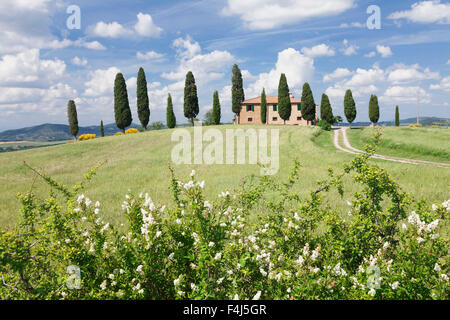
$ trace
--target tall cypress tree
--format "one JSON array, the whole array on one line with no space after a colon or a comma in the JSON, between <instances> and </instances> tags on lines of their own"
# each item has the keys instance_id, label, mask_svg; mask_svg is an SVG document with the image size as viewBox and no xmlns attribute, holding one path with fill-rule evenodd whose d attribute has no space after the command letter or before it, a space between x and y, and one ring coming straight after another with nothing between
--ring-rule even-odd
<instances>
[{"instance_id":1,"label":"tall cypress tree","mask_svg":"<svg viewBox=\"0 0 450 320\"><path fill-rule=\"evenodd\" d=\"M213 103L212 116L213 124L218 125L220 124L221 116L221 108L218 91L215 91L213 97Z\"/></svg>"},{"instance_id":2,"label":"tall cypress tree","mask_svg":"<svg viewBox=\"0 0 450 320\"><path fill-rule=\"evenodd\" d=\"M263 124L266 124L267 116L267 102L266 95L264 87L261 96L261 120Z\"/></svg>"},{"instance_id":3,"label":"tall cypress tree","mask_svg":"<svg viewBox=\"0 0 450 320\"><path fill-rule=\"evenodd\" d=\"M349 127L351 127L351 123L355 120L357 112L356 111L356 107L355 102L353 98L352 93L350 89L348 89L345 94L344 101L344 113L348 122L349 122Z\"/></svg>"},{"instance_id":4,"label":"tall cypress tree","mask_svg":"<svg viewBox=\"0 0 450 320\"><path fill-rule=\"evenodd\" d=\"M104 137L104 127L103 122L101 119L100 128L100 133L101 137Z\"/></svg>"},{"instance_id":5,"label":"tall cypress tree","mask_svg":"<svg viewBox=\"0 0 450 320\"><path fill-rule=\"evenodd\" d=\"M284 73L282 73L280 77L278 89L278 112L280 116L284 121L284 125L286 122L286 120L289 120L291 113L291 104L290 100L289 89L286 77Z\"/></svg>"},{"instance_id":6,"label":"tall cypress tree","mask_svg":"<svg viewBox=\"0 0 450 320\"><path fill-rule=\"evenodd\" d=\"M147 126L149 122L150 115L149 102L146 77L144 69L141 67L139 70L137 80L137 111L139 119L144 130L147 130Z\"/></svg>"},{"instance_id":7,"label":"tall cypress tree","mask_svg":"<svg viewBox=\"0 0 450 320\"><path fill-rule=\"evenodd\" d=\"M129 126L132 122L132 116L129 104L126 83L122 73L118 73L115 78L114 93L114 103L115 121L118 128L125 132L125 128Z\"/></svg>"},{"instance_id":8,"label":"tall cypress tree","mask_svg":"<svg viewBox=\"0 0 450 320\"><path fill-rule=\"evenodd\" d=\"M190 120L193 126L194 124L194 118L198 115L199 111L199 106L197 92L197 88L195 83L195 79L193 74L190 70L186 76L184 92L184 116Z\"/></svg>"},{"instance_id":9,"label":"tall cypress tree","mask_svg":"<svg viewBox=\"0 0 450 320\"><path fill-rule=\"evenodd\" d=\"M235 63L232 69L232 110L235 114L238 120L238 125L240 122L240 115L242 104L242 103L245 99L244 91L243 86L243 81L241 72L239 68Z\"/></svg>"},{"instance_id":10,"label":"tall cypress tree","mask_svg":"<svg viewBox=\"0 0 450 320\"><path fill-rule=\"evenodd\" d=\"M316 118L316 106L311 89L308 83L306 82L303 86L301 102L302 106L302 117L309 122L310 121L314 121Z\"/></svg>"},{"instance_id":11,"label":"tall cypress tree","mask_svg":"<svg viewBox=\"0 0 450 320\"><path fill-rule=\"evenodd\" d=\"M379 110L378 99L376 95L371 95L369 103L369 118L372 123L372 126L375 126L379 119Z\"/></svg>"},{"instance_id":12,"label":"tall cypress tree","mask_svg":"<svg viewBox=\"0 0 450 320\"><path fill-rule=\"evenodd\" d=\"M395 111L395 126L398 126L396 127L400 126L399 112L399 108L397 104Z\"/></svg>"},{"instance_id":13,"label":"tall cypress tree","mask_svg":"<svg viewBox=\"0 0 450 320\"><path fill-rule=\"evenodd\" d=\"M70 130L71 135L75 138L74 139L75 141L79 130L78 123L76 106L74 101L73 100L69 100L68 105L68 111L67 111Z\"/></svg>"},{"instance_id":14,"label":"tall cypress tree","mask_svg":"<svg viewBox=\"0 0 450 320\"><path fill-rule=\"evenodd\" d=\"M167 102L166 118L166 122L167 126L169 129L177 127L176 126L176 118L173 109L172 97L171 96L169 92Z\"/></svg>"},{"instance_id":15,"label":"tall cypress tree","mask_svg":"<svg viewBox=\"0 0 450 320\"><path fill-rule=\"evenodd\" d=\"M332 111L331 105L328 97L325 93L324 95L323 93L321 101L320 113L320 117L323 121L324 120L331 125L334 123L334 117Z\"/></svg>"}]
</instances>

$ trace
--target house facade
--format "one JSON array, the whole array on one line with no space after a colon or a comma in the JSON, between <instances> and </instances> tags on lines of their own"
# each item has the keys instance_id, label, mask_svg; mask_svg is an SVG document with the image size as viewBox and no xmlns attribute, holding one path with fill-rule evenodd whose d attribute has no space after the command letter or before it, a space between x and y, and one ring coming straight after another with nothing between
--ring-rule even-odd
<instances>
[{"instance_id":1,"label":"house facade","mask_svg":"<svg viewBox=\"0 0 450 320\"><path fill-rule=\"evenodd\" d=\"M242 102L240 117L240 124L262 124L261 115L261 97L250 99ZM266 122L268 124L284 124L283 120L278 113L278 96L267 96L266 99L267 103ZM308 125L307 120L303 119L301 108L301 100L294 98L292 94L290 94L291 108L291 116L286 122L287 125L301 125L305 126ZM316 105L316 122L318 119L318 106ZM233 123L237 125L237 117Z\"/></svg>"}]
</instances>

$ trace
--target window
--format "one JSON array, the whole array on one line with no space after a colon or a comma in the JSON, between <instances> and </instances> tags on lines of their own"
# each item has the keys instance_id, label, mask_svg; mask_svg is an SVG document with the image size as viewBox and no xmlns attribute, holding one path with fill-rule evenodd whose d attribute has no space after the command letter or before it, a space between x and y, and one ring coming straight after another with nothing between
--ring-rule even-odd
<instances>
[{"instance_id":1,"label":"window","mask_svg":"<svg viewBox=\"0 0 450 320\"><path fill-rule=\"evenodd\" d=\"M252 118L250 118L252 117L248 118L248 122L252 122Z\"/></svg>"},{"instance_id":2,"label":"window","mask_svg":"<svg viewBox=\"0 0 450 320\"><path fill-rule=\"evenodd\" d=\"M252 111L254 111L254 106L252 105L247 105L246 110L247 112Z\"/></svg>"},{"instance_id":3,"label":"window","mask_svg":"<svg viewBox=\"0 0 450 320\"><path fill-rule=\"evenodd\" d=\"M277 106L275 103L273 106L273 111L277 111Z\"/></svg>"},{"instance_id":4,"label":"window","mask_svg":"<svg viewBox=\"0 0 450 320\"><path fill-rule=\"evenodd\" d=\"M273 117L272 120L273 121L277 121L277 117Z\"/></svg>"},{"instance_id":5,"label":"window","mask_svg":"<svg viewBox=\"0 0 450 320\"><path fill-rule=\"evenodd\" d=\"M300 111L301 111L301 104L298 104L297 106L297 110Z\"/></svg>"},{"instance_id":6,"label":"window","mask_svg":"<svg viewBox=\"0 0 450 320\"><path fill-rule=\"evenodd\" d=\"M297 118L298 121L302 120L302 118L303 117L299 116Z\"/></svg>"}]
</instances>

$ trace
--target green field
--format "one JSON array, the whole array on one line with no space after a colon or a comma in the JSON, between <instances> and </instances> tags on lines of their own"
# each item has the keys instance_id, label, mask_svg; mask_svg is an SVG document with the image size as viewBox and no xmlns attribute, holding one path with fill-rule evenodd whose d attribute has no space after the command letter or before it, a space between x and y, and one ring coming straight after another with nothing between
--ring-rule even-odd
<instances>
[{"instance_id":1,"label":"green field","mask_svg":"<svg viewBox=\"0 0 450 320\"><path fill-rule=\"evenodd\" d=\"M0 142L0 153L4 152L8 152L24 150L29 149L39 148L43 147L56 145L65 143L64 141L52 142L46 142L24 141L19 141L17 142Z\"/></svg>"},{"instance_id":2,"label":"green field","mask_svg":"<svg viewBox=\"0 0 450 320\"><path fill-rule=\"evenodd\" d=\"M437 162L450 163L450 130L438 128L416 128L402 127L398 128L392 127L383 127L383 139L377 151L378 154L397 157L433 161ZM372 128L355 128L347 132L349 140L354 148L363 149L364 145L368 143L373 134L376 129Z\"/></svg>"},{"instance_id":3,"label":"green field","mask_svg":"<svg viewBox=\"0 0 450 320\"><path fill-rule=\"evenodd\" d=\"M143 191L148 192L156 203L170 203L168 162L174 145L171 141L172 130L161 130L131 135L100 138L89 141L0 154L0 225L11 226L17 221L19 206L16 193L29 191L35 175L23 165L23 161L44 171L60 182L71 186L79 181L89 168L102 161L108 160L84 192L93 200L102 202L102 211L111 222L125 221L121 209L121 205L127 192L137 194ZM327 176L327 167L341 169L343 163L351 160L353 156L336 150L333 146L331 132L323 132L317 137L313 134L319 129L306 127L254 126L252 128L280 128L280 169L277 177L286 177L291 169L296 158L301 162L300 180L295 187L301 194L306 194L315 187L316 181ZM405 190L418 198L427 198L431 201L441 202L449 198L450 186L450 169L421 165L412 165L375 160L371 160L386 168ZM198 178L206 181L206 196L215 198L220 192L238 187L243 176L260 173L257 165L175 165L175 171L179 178L187 179L192 169L196 169ZM420 146L427 150L423 155L413 154L422 159L445 161L450 149L448 130L409 129L386 128L385 143L394 136L404 143ZM344 209L347 205L345 197L359 188L356 184L349 183L343 200L333 191L326 195L327 204L334 208ZM50 188L39 178L32 187L35 192L44 197ZM354 141L359 132L368 137L370 130L352 130L349 136L355 147L363 147ZM218 126L221 131L235 126ZM379 153L389 150L384 145Z\"/></svg>"}]
</instances>

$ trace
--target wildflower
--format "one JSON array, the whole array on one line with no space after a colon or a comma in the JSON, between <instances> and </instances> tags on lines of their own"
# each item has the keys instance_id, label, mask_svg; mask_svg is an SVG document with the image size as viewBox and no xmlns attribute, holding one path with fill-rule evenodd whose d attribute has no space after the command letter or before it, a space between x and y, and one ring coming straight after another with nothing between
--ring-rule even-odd
<instances>
[{"instance_id":1,"label":"wildflower","mask_svg":"<svg viewBox=\"0 0 450 320\"><path fill-rule=\"evenodd\" d=\"M108 278L112 280L114 279L114 274L109 274Z\"/></svg>"},{"instance_id":2,"label":"wildflower","mask_svg":"<svg viewBox=\"0 0 450 320\"><path fill-rule=\"evenodd\" d=\"M227 273L228 275L232 275L233 274L233 270L228 270Z\"/></svg>"},{"instance_id":3,"label":"wildflower","mask_svg":"<svg viewBox=\"0 0 450 320\"><path fill-rule=\"evenodd\" d=\"M196 172L195 170L192 170L190 176L193 177L195 176Z\"/></svg>"},{"instance_id":4,"label":"wildflower","mask_svg":"<svg viewBox=\"0 0 450 320\"><path fill-rule=\"evenodd\" d=\"M103 290L105 290L107 286L107 280L105 280L101 283L100 288Z\"/></svg>"},{"instance_id":5,"label":"wildflower","mask_svg":"<svg viewBox=\"0 0 450 320\"><path fill-rule=\"evenodd\" d=\"M304 258L300 255L298 259L295 261L300 265L302 265L304 261Z\"/></svg>"},{"instance_id":6,"label":"wildflower","mask_svg":"<svg viewBox=\"0 0 450 320\"><path fill-rule=\"evenodd\" d=\"M314 250L313 251L311 255L311 258L314 262L316 259L319 255L320 250L320 246L318 247Z\"/></svg>"},{"instance_id":7,"label":"wildflower","mask_svg":"<svg viewBox=\"0 0 450 320\"><path fill-rule=\"evenodd\" d=\"M80 219L83 221L86 221L87 219L88 218L84 216Z\"/></svg>"},{"instance_id":8,"label":"wildflower","mask_svg":"<svg viewBox=\"0 0 450 320\"><path fill-rule=\"evenodd\" d=\"M406 224L403 223L402 225L402 229L405 230L407 230L407 228Z\"/></svg>"},{"instance_id":9,"label":"wildflower","mask_svg":"<svg viewBox=\"0 0 450 320\"><path fill-rule=\"evenodd\" d=\"M124 274L125 271L122 269L120 269L119 272L120 274Z\"/></svg>"},{"instance_id":10,"label":"wildflower","mask_svg":"<svg viewBox=\"0 0 450 320\"><path fill-rule=\"evenodd\" d=\"M78 204L81 204L85 196L83 195L85 194L80 194L82 195L78 196L77 201Z\"/></svg>"},{"instance_id":11,"label":"wildflower","mask_svg":"<svg viewBox=\"0 0 450 320\"><path fill-rule=\"evenodd\" d=\"M223 282L224 278L222 278L224 277L220 278L217 280L217 284L221 284Z\"/></svg>"},{"instance_id":12,"label":"wildflower","mask_svg":"<svg viewBox=\"0 0 450 320\"><path fill-rule=\"evenodd\" d=\"M179 286L180 284L180 277L174 280L174 286Z\"/></svg>"},{"instance_id":13,"label":"wildflower","mask_svg":"<svg viewBox=\"0 0 450 320\"><path fill-rule=\"evenodd\" d=\"M258 291L255 296L254 296L252 300L259 300L261 295L261 291Z\"/></svg>"},{"instance_id":14,"label":"wildflower","mask_svg":"<svg viewBox=\"0 0 450 320\"><path fill-rule=\"evenodd\" d=\"M176 219L176 223L179 225L183 224L181 223L183 222L179 219Z\"/></svg>"},{"instance_id":15,"label":"wildflower","mask_svg":"<svg viewBox=\"0 0 450 320\"><path fill-rule=\"evenodd\" d=\"M99 210L97 207L94 211L94 214L97 215L99 214Z\"/></svg>"},{"instance_id":16,"label":"wildflower","mask_svg":"<svg viewBox=\"0 0 450 320\"><path fill-rule=\"evenodd\" d=\"M65 239L65 241L67 244L71 242L71 240L69 239Z\"/></svg>"},{"instance_id":17,"label":"wildflower","mask_svg":"<svg viewBox=\"0 0 450 320\"><path fill-rule=\"evenodd\" d=\"M139 294L143 294L144 293L144 289L140 289L138 292Z\"/></svg>"},{"instance_id":18,"label":"wildflower","mask_svg":"<svg viewBox=\"0 0 450 320\"><path fill-rule=\"evenodd\" d=\"M376 292L377 291L373 288L369 290L368 294L373 297L374 295L375 297Z\"/></svg>"},{"instance_id":19,"label":"wildflower","mask_svg":"<svg viewBox=\"0 0 450 320\"><path fill-rule=\"evenodd\" d=\"M185 292L183 291L179 291L176 293L180 296L184 296L185 294Z\"/></svg>"},{"instance_id":20,"label":"wildflower","mask_svg":"<svg viewBox=\"0 0 450 320\"><path fill-rule=\"evenodd\" d=\"M88 198L86 198L85 203L88 208L92 203L92 201Z\"/></svg>"},{"instance_id":21,"label":"wildflower","mask_svg":"<svg viewBox=\"0 0 450 320\"><path fill-rule=\"evenodd\" d=\"M200 181L202 182L197 182L197 186L198 186L203 189L205 185L205 181Z\"/></svg>"},{"instance_id":22,"label":"wildflower","mask_svg":"<svg viewBox=\"0 0 450 320\"><path fill-rule=\"evenodd\" d=\"M434 204L432 204L432 210L435 211L439 208Z\"/></svg>"},{"instance_id":23,"label":"wildflower","mask_svg":"<svg viewBox=\"0 0 450 320\"><path fill-rule=\"evenodd\" d=\"M448 274L441 274L440 276L443 281L448 282L449 278L447 275Z\"/></svg>"},{"instance_id":24,"label":"wildflower","mask_svg":"<svg viewBox=\"0 0 450 320\"><path fill-rule=\"evenodd\" d=\"M106 224L101 228L100 233L102 233L102 235L104 231L108 229L109 225L109 223Z\"/></svg>"},{"instance_id":25,"label":"wildflower","mask_svg":"<svg viewBox=\"0 0 450 320\"><path fill-rule=\"evenodd\" d=\"M62 290L61 295L63 298L67 295L64 291L63 292Z\"/></svg>"},{"instance_id":26,"label":"wildflower","mask_svg":"<svg viewBox=\"0 0 450 320\"><path fill-rule=\"evenodd\" d=\"M190 266L192 269L196 269L197 267L197 265L193 263L191 263Z\"/></svg>"},{"instance_id":27,"label":"wildflower","mask_svg":"<svg viewBox=\"0 0 450 320\"><path fill-rule=\"evenodd\" d=\"M197 286L193 283L190 284L192 290L195 291L197 288Z\"/></svg>"},{"instance_id":28,"label":"wildflower","mask_svg":"<svg viewBox=\"0 0 450 320\"><path fill-rule=\"evenodd\" d=\"M216 244L213 242L209 242L209 245L207 246L212 247Z\"/></svg>"},{"instance_id":29,"label":"wildflower","mask_svg":"<svg viewBox=\"0 0 450 320\"><path fill-rule=\"evenodd\" d=\"M397 282L395 282L390 285L393 290L396 290L398 288L399 284L398 280Z\"/></svg>"},{"instance_id":30,"label":"wildflower","mask_svg":"<svg viewBox=\"0 0 450 320\"><path fill-rule=\"evenodd\" d=\"M312 271L314 271L312 272L316 274L317 273L320 271L320 268L316 267L315 269L314 267Z\"/></svg>"},{"instance_id":31,"label":"wildflower","mask_svg":"<svg viewBox=\"0 0 450 320\"><path fill-rule=\"evenodd\" d=\"M286 290L288 292L286 293L291 293L291 288L290 287Z\"/></svg>"},{"instance_id":32,"label":"wildflower","mask_svg":"<svg viewBox=\"0 0 450 320\"><path fill-rule=\"evenodd\" d=\"M417 240L418 243L421 243L425 241L426 240L421 237L418 237Z\"/></svg>"},{"instance_id":33,"label":"wildflower","mask_svg":"<svg viewBox=\"0 0 450 320\"><path fill-rule=\"evenodd\" d=\"M157 231L156 234L156 238L157 238L163 233L161 231Z\"/></svg>"},{"instance_id":34,"label":"wildflower","mask_svg":"<svg viewBox=\"0 0 450 320\"><path fill-rule=\"evenodd\" d=\"M220 260L222 256L222 253L220 252L216 254L214 258L216 260Z\"/></svg>"},{"instance_id":35,"label":"wildflower","mask_svg":"<svg viewBox=\"0 0 450 320\"><path fill-rule=\"evenodd\" d=\"M99 208L100 206L100 202L98 201L96 201L95 206L95 208Z\"/></svg>"},{"instance_id":36,"label":"wildflower","mask_svg":"<svg viewBox=\"0 0 450 320\"><path fill-rule=\"evenodd\" d=\"M267 276L267 272L262 268L260 268L260 272L264 277Z\"/></svg>"},{"instance_id":37,"label":"wildflower","mask_svg":"<svg viewBox=\"0 0 450 320\"><path fill-rule=\"evenodd\" d=\"M138 273L143 274L143 265L139 265L136 270Z\"/></svg>"},{"instance_id":38,"label":"wildflower","mask_svg":"<svg viewBox=\"0 0 450 320\"><path fill-rule=\"evenodd\" d=\"M235 297L234 295L233 300L239 300L238 294L235 294Z\"/></svg>"},{"instance_id":39,"label":"wildflower","mask_svg":"<svg viewBox=\"0 0 450 320\"><path fill-rule=\"evenodd\" d=\"M434 271L438 272L442 271L441 270L440 266L436 263L435 262Z\"/></svg>"},{"instance_id":40,"label":"wildflower","mask_svg":"<svg viewBox=\"0 0 450 320\"><path fill-rule=\"evenodd\" d=\"M122 291L118 291L120 292L117 292L117 295L120 299L123 295L123 292Z\"/></svg>"}]
</instances>

